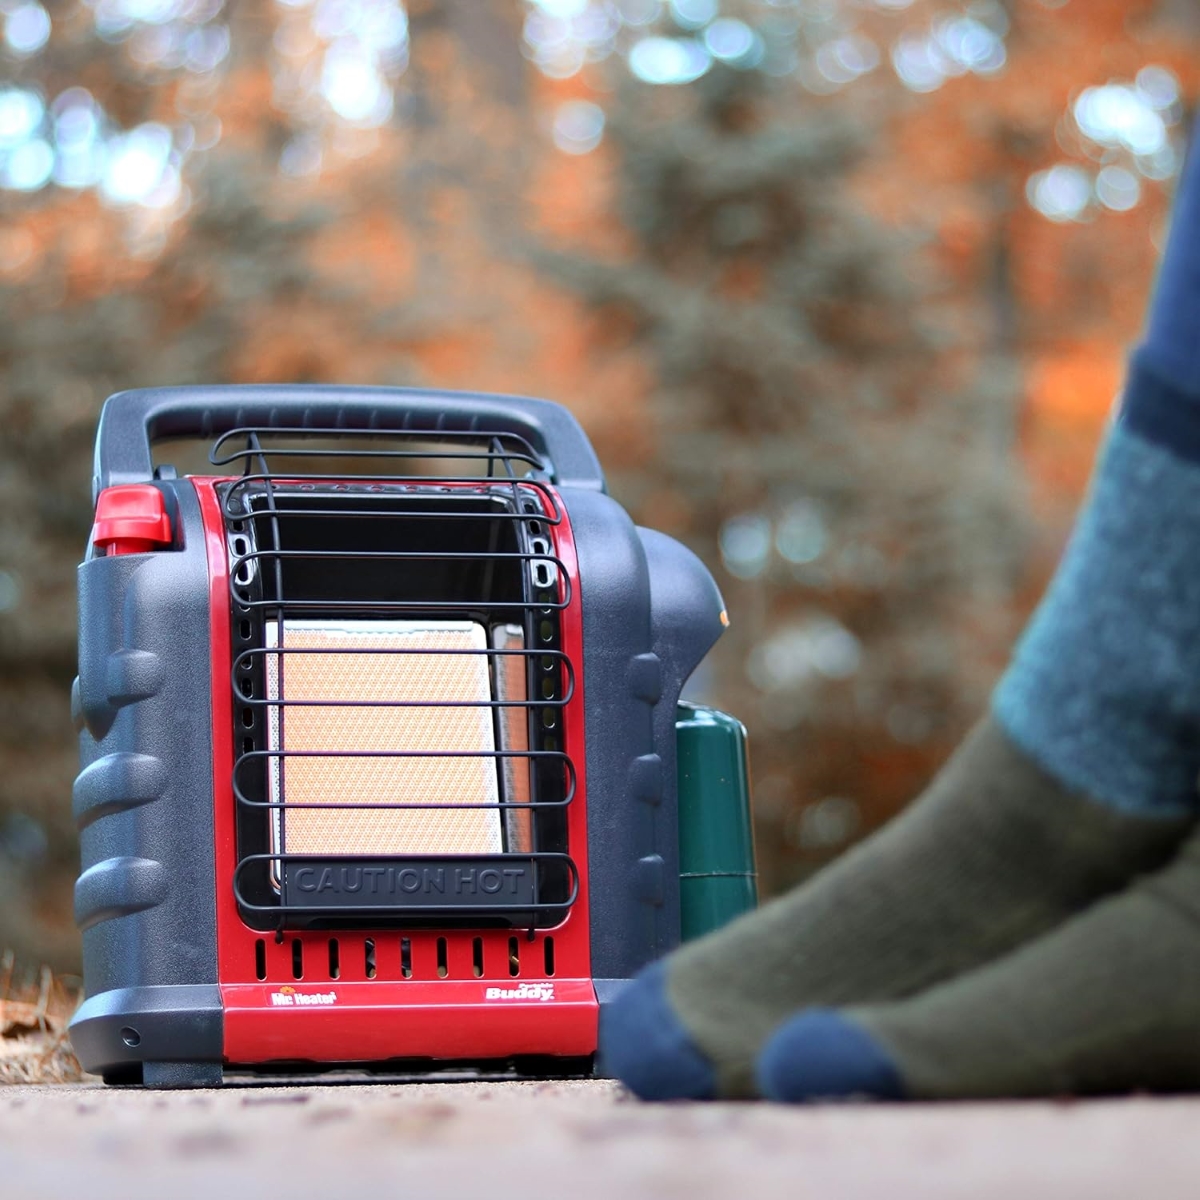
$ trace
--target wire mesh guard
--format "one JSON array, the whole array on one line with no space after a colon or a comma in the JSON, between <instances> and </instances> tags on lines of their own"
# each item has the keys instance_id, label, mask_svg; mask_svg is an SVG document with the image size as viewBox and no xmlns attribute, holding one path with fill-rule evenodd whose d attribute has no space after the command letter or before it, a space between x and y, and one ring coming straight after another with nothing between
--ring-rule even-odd
<instances>
[{"instance_id":1,"label":"wire mesh guard","mask_svg":"<svg viewBox=\"0 0 1200 1200\"><path fill-rule=\"evenodd\" d=\"M562 647L562 615L571 605L571 580L553 545L562 516L536 453L521 439L508 435L239 429L219 438L210 456L215 466L242 465L243 475L219 488L229 553L238 853L233 885L243 917L257 928L396 923L546 927L560 922L578 892L578 872L569 854L566 810L575 795L575 772L564 741L566 711L575 698L575 669ZM409 473L377 473L380 459L392 470L400 460Z\"/></svg>"}]
</instances>

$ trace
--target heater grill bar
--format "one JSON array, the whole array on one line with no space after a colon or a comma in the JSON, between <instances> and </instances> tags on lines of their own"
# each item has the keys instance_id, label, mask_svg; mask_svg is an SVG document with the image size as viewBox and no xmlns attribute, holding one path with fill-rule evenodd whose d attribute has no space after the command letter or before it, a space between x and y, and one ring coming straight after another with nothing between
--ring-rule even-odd
<instances>
[{"instance_id":1,"label":"heater grill bar","mask_svg":"<svg viewBox=\"0 0 1200 1200\"><path fill-rule=\"evenodd\" d=\"M503 801L487 802L455 801L455 807L462 809L535 811L541 809L562 809L571 803L575 793L574 768L567 757L556 752L485 752L391 751L248 751L238 756L238 765L244 762L297 758L325 758L330 759L379 758L486 758L498 761L512 759L547 761L558 760L569 778L566 793L561 799L545 801L530 800L518 802ZM439 803L399 802L324 801L307 803L293 800L255 800L245 795L239 785L236 765L232 787L237 802L250 808L265 810L277 809L362 810L418 811L443 809L447 805Z\"/></svg>"},{"instance_id":2,"label":"heater grill bar","mask_svg":"<svg viewBox=\"0 0 1200 1200\"><path fill-rule=\"evenodd\" d=\"M452 512L441 513L397 510L383 511L377 508L352 508L348 506L328 509L307 508L303 510L305 517L327 517L364 519L381 518L390 518L398 516L419 516L422 520L457 519L459 514ZM527 514L496 512L491 518L498 522L527 522L529 518ZM240 507L228 508L223 506L222 513L227 521L236 521L245 518L245 510ZM541 519L548 525L561 525L561 515L553 510ZM298 511L294 509L278 508L276 514ZM406 488L401 494L405 496L413 495L412 490ZM542 495L553 503L553 498L547 491ZM377 477L370 477L369 481L373 486ZM524 481L521 486L527 488L532 485ZM245 483L247 477L239 481ZM260 480L264 477L253 477ZM285 500L286 496L277 499Z\"/></svg>"},{"instance_id":3,"label":"heater grill bar","mask_svg":"<svg viewBox=\"0 0 1200 1200\"><path fill-rule=\"evenodd\" d=\"M238 859L231 884L243 919L257 929L363 927L387 925L548 927L562 921L579 895L579 872L569 852L567 809L576 797L577 777L566 735L568 713L577 702L576 668L563 649L562 618L573 602L571 571L555 549L563 517L555 495L543 482L549 467L522 438L483 432L244 429L221 436L209 456L215 466L242 463L246 473L218 488L229 556L235 750L232 783L237 815ZM378 459L397 459L421 469L413 474L376 474ZM388 447L360 449L363 438L387 439Z\"/></svg>"},{"instance_id":4,"label":"heater grill bar","mask_svg":"<svg viewBox=\"0 0 1200 1200\"><path fill-rule=\"evenodd\" d=\"M298 458L346 458L400 460L467 460L487 463L490 468L498 463L509 477L518 478L512 464L522 467L520 475L548 472L548 464L525 438L507 431L461 430L383 430L351 431L338 427L276 426L242 426L224 433L214 443L208 458L214 466L229 466L239 462L248 463L272 454ZM403 449L395 446L367 449L341 445L334 448L272 445L263 439L335 439L354 440L364 437L375 437L434 443L434 448L414 447ZM424 482L443 477L425 473L407 477ZM231 443L244 439L248 445L242 449L228 449ZM459 472L445 477L456 480L462 477ZM481 444L489 445L489 450L477 449ZM437 445L452 447L438 451Z\"/></svg>"},{"instance_id":5,"label":"heater grill bar","mask_svg":"<svg viewBox=\"0 0 1200 1200\"><path fill-rule=\"evenodd\" d=\"M489 705L493 707L563 707L574 698L575 682L573 668L567 656L558 651L522 650L491 650L483 651L448 649L436 652L440 656L484 654L491 658L520 658L525 660L550 657L560 661L568 680L566 694L557 700L529 700L456 701L404 700L397 701L305 700L281 698L277 700L242 699L244 705L278 708L310 706L333 707L361 706L378 707L445 707ZM241 652L234 661L234 686L236 690L239 670L244 662L269 655L273 657L318 653L323 655L354 654L360 652L345 648L314 649L297 647L288 649L254 649ZM390 648L373 651L378 654L421 654L429 652Z\"/></svg>"}]
</instances>

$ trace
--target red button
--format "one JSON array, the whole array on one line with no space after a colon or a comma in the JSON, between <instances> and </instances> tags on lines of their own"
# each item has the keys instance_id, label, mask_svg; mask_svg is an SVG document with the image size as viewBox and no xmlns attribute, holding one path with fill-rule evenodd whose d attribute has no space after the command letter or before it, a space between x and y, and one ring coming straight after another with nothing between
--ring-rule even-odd
<instances>
[{"instance_id":1,"label":"red button","mask_svg":"<svg viewBox=\"0 0 1200 1200\"><path fill-rule=\"evenodd\" d=\"M150 484L114 485L102 491L98 497L93 533L93 543L99 549L106 549L109 554L140 553L169 547L174 540L163 494Z\"/></svg>"}]
</instances>

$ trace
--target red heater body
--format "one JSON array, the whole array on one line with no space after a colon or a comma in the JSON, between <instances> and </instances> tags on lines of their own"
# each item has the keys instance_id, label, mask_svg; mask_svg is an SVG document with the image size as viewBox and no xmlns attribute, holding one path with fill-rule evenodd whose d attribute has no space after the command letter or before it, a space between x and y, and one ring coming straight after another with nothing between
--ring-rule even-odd
<instances>
[{"instance_id":1,"label":"red heater body","mask_svg":"<svg viewBox=\"0 0 1200 1200\"><path fill-rule=\"evenodd\" d=\"M600 1005L638 968L680 940L675 714L680 688L724 627L723 602L703 565L672 539L638 528L606 494L598 462L578 424L559 406L517 398L397 390L270 387L162 389L118 394L106 403L97 439L95 530L80 572L80 673L72 700L84 761L73 795L84 863L76 894L88 996L71 1029L83 1065L112 1081L177 1087L217 1083L231 1070L290 1071L355 1066L406 1072L450 1067L538 1073L591 1072ZM211 474L184 476L152 463L152 443L177 438L210 438Z\"/></svg>"}]
</instances>

